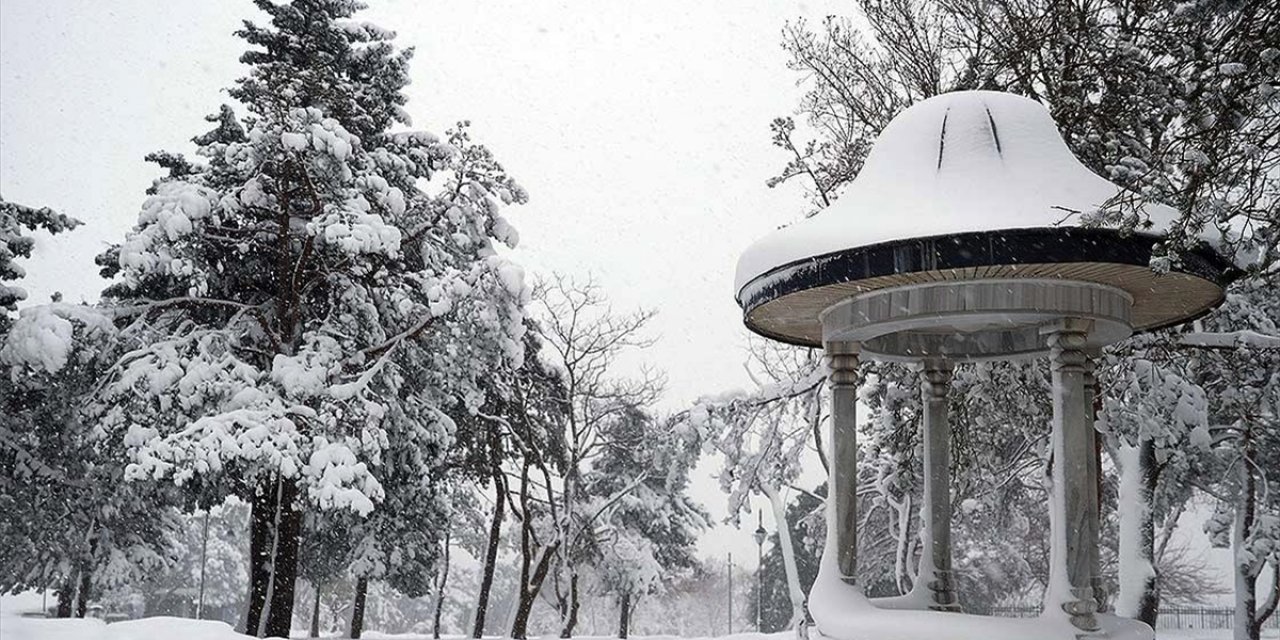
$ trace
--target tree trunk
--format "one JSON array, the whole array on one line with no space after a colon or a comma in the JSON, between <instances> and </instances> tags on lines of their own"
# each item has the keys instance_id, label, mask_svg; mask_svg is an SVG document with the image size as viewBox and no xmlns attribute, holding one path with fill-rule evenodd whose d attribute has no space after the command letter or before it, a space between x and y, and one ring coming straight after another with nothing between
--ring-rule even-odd
<instances>
[{"instance_id":1,"label":"tree trunk","mask_svg":"<svg viewBox=\"0 0 1280 640\"><path fill-rule=\"evenodd\" d=\"M1236 519L1234 528L1232 549L1236 559L1242 556L1255 520L1256 481L1251 468L1254 456L1251 434L1246 430L1242 438L1241 447L1240 477L1241 481L1239 501L1236 505ZM1260 627L1255 619L1256 604L1257 573L1250 573L1246 564L1237 560L1234 564L1235 587L1234 640L1260 640Z\"/></svg>"},{"instance_id":2,"label":"tree trunk","mask_svg":"<svg viewBox=\"0 0 1280 640\"><path fill-rule=\"evenodd\" d=\"M580 606L579 587L578 589L579 577L576 572L571 575L570 582L570 589L568 606L560 636L562 638L571 638L578 622Z\"/></svg>"},{"instance_id":3,"label":"tree trunk","mask_svg":"<svg viewBox=\"0 0 1280 640\"><path fill-rule=\"evenodd\" d=\"M61 585L57 593L57 601L56 618L69 618L72 616L75 597L75 581L74 577L69 577Z\"/></svg>"},{"instance_id":4,"label":"tree trunk","mask_svg":"<svg viewBox=\"0 0 1280 640\"><path fill-rule=\"evenodd\" d=\"M437 590L437 594L433 618L433 638L437 640L440 638L440 633L442 609L444 604L447 584L449 574L450 552L450 532L446 529L442 562L442 568Z\"/></svg>"},{"instance_id":5,"label":"tree trunk","mask_svg":"<svg viewBox=\"0 0 1280 640\"><path fill-rule=\"evenodd\" d=\"M619 626L618 637L624 640L628 638L630 618L631 603L630 592L623 591L620 598Z\"/></svg>"},{"instance_id":6,"label":"tree trunk","mask_svg":"<svg viewBox=\"0 0 1280 640\"><path fill-rule=\"evenodd\" d=\"M513 640L524 640L527 636L527 627L534 603L549 570L551 561L559 548L560 541L544 546L537 552L533 551L537 545L534 536L531 512L529 506L529 485L528 478L530 463L527 459L522 469L520 494L521 514L521 570L519 582L518 601L512 625L510 636ZM538 561L534 562L535 553Z\"/></svg>"},{"instance_id":7,"label":"tree trunk","mask_svg":"<svg viewBox=\"0 0 1280 640\"><path fill-rule=\"evenodd\" d=\"M532 575L529 575L531 562L527 557L522 564L521 587L519 591L519 599L510 635L513 640L525 640L527 636L527 628L532 609L549 569L551 558L555 552L555 547L543 549L536 565L532 567Z\"/></svg>"},{"instance_id":8,"label":"tree trunk","mask_svg":"<svg viewBox=\"0 0 1280 640\"><path fill-rule=\"evenodd\" d=\"M437 640L441 637L441 625L442 609L444 604L445 596L444 592L442 589L437 595L433 617L433 628L432 637Z\"/></svg>"},{"instance_id":9,"label":"tree trunk","mask_svg":"<svg viewBox=\"0 0 1280 640\"><path fill-rule=\"evenodd\" d=\"M519 597L510 635L513 640L525 640L527 637L527 629L528 623L535 597L531 595L528 589L521 587Z\"/></svg>"},{"instance_id":10,"label":"tree trunk","mask_svg":"<svg viewBox=\"0 0 1280 640\"><path fill-rule=\"evenodd\" d=\"M295 508L296 486L286 479L278 478L261 483L251 502L250 571L250 595L246 610L245 631L246 635L288 637L292 626L293 601L297 575L297 561L302 525L302 512Z\"/></svg>"},{"instance_id":11,"label":"tree trunk","mask_svg":"<svg viewBox=\"0 0 1280 640\"><path fill-rule=\"evenodd\" d=\"M1159 469L1156 459L1154 442L1145 438L1137 447L1120 444L1118 453L1121 478L1119 503L1127 506L1119 511L1119 578L1120 588L1115 607L1119 615L1139 620L1155 628L1160 598L1154 551L1155 538L1152 505L1154 491L1159 479Z\"/></svg>"},{"instance_id":12,"label":"tree trunk","mask_svg":"<svg viewBox=\"0 0 1280 640\"><path fill-rule=\"evenodd\" d=\"M1272 561L1271 592L1265 603L1259 606L1255 613L1254 620L1257 630L1257 634L1260 636L1262 628L1271 617L1276 614L1277 609L1280 608L1280 563Z\"/></svg>"},{"instance_id":13,"label":"tree trunk","mask_svg":"<svg viewBox=\"0 0 1280 640\"><path fill-rule=\"evenodd\" d=\"M576 546L574 542L576 538L575 522L577 518L573 515L573 506L579 493L578 459L571 454L565 477L563 494L564 522L561 526L561 537L570 540L565 545L560 556L560 566L557 570L557 578L567 571L570 577L569 593L566 601L562 600L561 616L562 626L559 638L570 638L577 623L579 604L577 589L578 578L575 553ZM559 585L557 584L557 596L559 596Z\"/></svg>"},{"instance_id":14,"label":"tree trunk","mask_svg":"<svg viewBox=\"0 0 1280 640\"><path fill-rule=\"evenodd\" d=\"M1256 578L1248 575L1245 569L1235 562L1235 595L1234 632L1233 636L1235 640L1260 640L1260 626L1255 619L1254 613L1256 608Z\"/></svg>"},{"instance_id":15,"label":"tree trunk","mask_svg":"<svg viewBox=\"0 0 1280 640\"><path fill-rule=\"evenodd\" d=\"M1157 460L1154 442L1147 440L1142 446L1140 461L1144 494L1147 500L1144 504L1142 538L1144 558L1151 564L1151 571L1143 585L1143 592L1136 618L1154 628L1156 627L1161 596L1159 572L1154 547L1155 535L1153 509L1154 498L1160 478L1161 467Z\"/></svg>"},{"instance_id":16,"label":"tree trunk","mask_svg":"<svg viewBox=\"0 0 1280 640\"><path fill-rule=\"evenodd\" d=\"M474 623L471 637L478 639L482 637L485 626L491 589L493 584L501 533L501 528L505 512L505 487L499 473L495 473L495 506L490 528Z\"/></svg>"},{"instance_id":17,"label":"tree trunk","mask_svg":"<svg viewBox=\"0 0 1280 640\"><path fill-rule=\"evenodd\" d=\"M251 498L249 574L249 595L247 600L243 631L247 635L258 636L262 615L267 599L267 577L270 558L270 546L272 523L274 512L275 486L273 482L263 482Z\"/></svg>"},{"instance_id":18,"label":"tree trunk","mask_svg":"<svg viewBox=\"0 0 1280 640\"><path fill-rule=\"evenodd\" d=\"M795 548L790 534L785 512L785 506L776 489L762 481L760 485L763 493L768 497L778 530L780 550L783 560L792 609L788 629L797 629L803 623L806 611L804 590L800 582L795 556ZM831 495L830 488L827 495Z\"/></svg>"},{"instance_id":19,"label":"tree trunk","mask_svg":"<svg viewBox=\"0 0 1280 640\"><path fill-rule=\"evenodd\" d=\"M368 578L362 577L357 580L355 598L353 608L349 637L353 639L359 639L362 634L368 584Z\"/></svg>"},{"instance_id":20,"label":"tree trunk","mask_svg":"<svg viewBox=\"0 0 1280 640\"><path fill-rule=\"evenodd\" d=\"M86 566L79 571L79 587L77 595L77 600L75 617L82 618L86 617L91 586L91 572Z\"/></svg>"},{"instance_id":21,"label":"tree trunk","mask_svg":"<svg viewBox=\"0 0 1280 640\"><path fill-rule=\"evenodd\" d=\"M302 512L295 508L296 486L285 478L278 485L277 495L278 499L272 545L272 558L269 565L271 573L268 577L268 597L264 620L261 624L266 636L289 637L292 625L292 617L297 574L297 562L302 530Z\"/></svg>"},{"instance_id":22,"label":"tree trunk","mask_svg":"<svg viewBox=\"0 0 1280 640\"><path fill-rule=\"evenodd\" d=\"M322 585L318 583L313 584L314 592L312 615L309 633L309 637L319 637L319 618L321 595Z\"/></svg>"}]
</instances>

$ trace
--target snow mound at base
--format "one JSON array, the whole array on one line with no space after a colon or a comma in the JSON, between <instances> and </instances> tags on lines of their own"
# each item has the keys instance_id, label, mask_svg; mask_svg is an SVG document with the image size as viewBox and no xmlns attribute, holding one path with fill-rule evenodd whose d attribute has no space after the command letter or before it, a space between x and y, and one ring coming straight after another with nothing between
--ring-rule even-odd
<instances>
[{"instance_id":1,"label":"snow mound at base","mask_svg":"<svg viewBox=\"0 0 1280 640\"><path fill-rule=\"evenodd\" d=\"M245 640L250 637L238 633L225 622L168 617L154 617L108 624L99 619L50 619L5 617L0 625L0 640Z\"/></svg>"}]
</instances>

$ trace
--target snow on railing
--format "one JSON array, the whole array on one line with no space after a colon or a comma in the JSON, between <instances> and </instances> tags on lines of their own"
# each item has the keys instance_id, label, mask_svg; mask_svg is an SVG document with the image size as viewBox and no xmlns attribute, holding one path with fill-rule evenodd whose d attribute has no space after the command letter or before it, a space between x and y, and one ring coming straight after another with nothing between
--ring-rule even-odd
<instances>
[{"instance_id":1,"label":"snow on railing","mask_svg":"<svg viewBox=\"0 0 1280 640\"><path fill-rule=\"evenodd\" d=\"M1210 332L1193 332L1184 335L1180 342L1185 346L1207 348L1232 348L1245 347L1263 349L1269 349L1280 348L1280 337L1263 334L1248 330L1220 333Z\"/></svg>"}]
</instances>

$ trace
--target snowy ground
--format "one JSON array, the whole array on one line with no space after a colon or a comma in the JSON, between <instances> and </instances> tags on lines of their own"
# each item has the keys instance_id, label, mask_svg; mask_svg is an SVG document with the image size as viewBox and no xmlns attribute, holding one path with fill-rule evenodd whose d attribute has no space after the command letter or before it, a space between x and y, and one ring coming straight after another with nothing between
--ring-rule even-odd
<instances>
[{"instance_id":1,"label":"snowy ground","mask_svg":"<svg viewBox=\"0 0 1280 640\"><path fill-rule=\"evenodd\" d=\"M244 640L249 637L236 633L226 623L162 617L115 623L108 625L99 620L50 620L8 617L0 617L0 640ZM1230 640L1231 630L1180 630L1160 632L1159 640ZM795 636L788 633L768 634L748 633L725 637L734 640L789 640ZM363 637L373 640L425 640L428 636L391 635L368 632ZM672 637L650 636L642 640L679 640ZM1280 638L1280 634L1271 630L1263 638ZM582 640L604 640L599 638L585 638Z\"/></svg>"},{"instance_id":2,"label":"snowy ground","mask_svg":"<svg viewBox=\"0 0 1280 640\"><path fill-rule=\"evenodd\" d=\"M52 620L6 617L0 617L0 640L246 640L250 637L238 634L226 623L161 617L106 624L99 620ZM795 636L789 633L767 634L748 633L728 636L734 640L791 640ZM381 634L376 632L366 632L363 637L370 640L426 640L430 636ZM671 636L632 636L640 640L681 640ZM449 640L461 640L462 636L445 636ZM606 640L602 638L583 638L581 640ZM295 637L304 637L305 633L295 633Z\"/></svg>"},{"instance_id":3,"label":"snowy ground","mask_svg":"<svg viewBox=\"0 0 1280 640\"><path fill-rule=\"evenodd\" d=\"M226 623L182 618L159 617L113 623L109 625L98 619L71 619L53 620L19 617L23 611L38 611L41 603L37 594L30 593L0 597L0 640L246 640L250 637L237 633ZM1164 630L1159 633L1158 640L1228 640L1232 638L1230 630ZM790 633L765 634L746 633L721 637L727 640L792 640L795 636ZM382 634L370 631L363 635L370 640L426 640L429 636ZM683 640L672 636L632 636L638 640ZM1266 630L1262 636L1269 640L1280 640L1280 630ZM604 638L584 637L580 640L608 640ZM447 636L448 640L462 640L457 636ZM294 637L303 637L305 633L297 632Z\"/></svg>"},{"instance_id":4,"label":"snowy ground","mask_svg":"<svg viewBox=\"0 0 1280 640\"><path fill-rule=\"evenodd\" d=\"M1230 629L1223 629L1221 630L1168 630L1159 632L1158 637L1159 640L1229 640L1233 637ZM1280 632L1273 630L1264 630L1262 637L1266 639L1280 638Z\"/></svg>"}]
</instances>

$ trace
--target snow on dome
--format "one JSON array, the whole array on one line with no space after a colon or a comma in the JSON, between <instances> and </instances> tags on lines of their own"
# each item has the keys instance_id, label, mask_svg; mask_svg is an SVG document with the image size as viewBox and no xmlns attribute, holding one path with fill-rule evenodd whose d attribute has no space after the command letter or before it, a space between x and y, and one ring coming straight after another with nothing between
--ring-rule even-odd
<instances>
[{"instance_id":1,"label":"snow on dome","mask_svg":"<svg viewBox=\"0 0 1280 640\"><path fill-rule=\"evenodd\" d=\"M856 178L837 202L814 216L772 233L747 248L737 264L735 293L753 279L777 267L832 252L890 241L967 232L1079 225L1081 213L1095 212L1122 189L1085 168L1071 153L1046 109L1031 99L1001 92L965 91L940 95L913 105L896 116L882 132ZM1166 207L1150 205L1144 210L1160 228L1173 219L1175 213Z\"/></svg>"}]
</instances>

